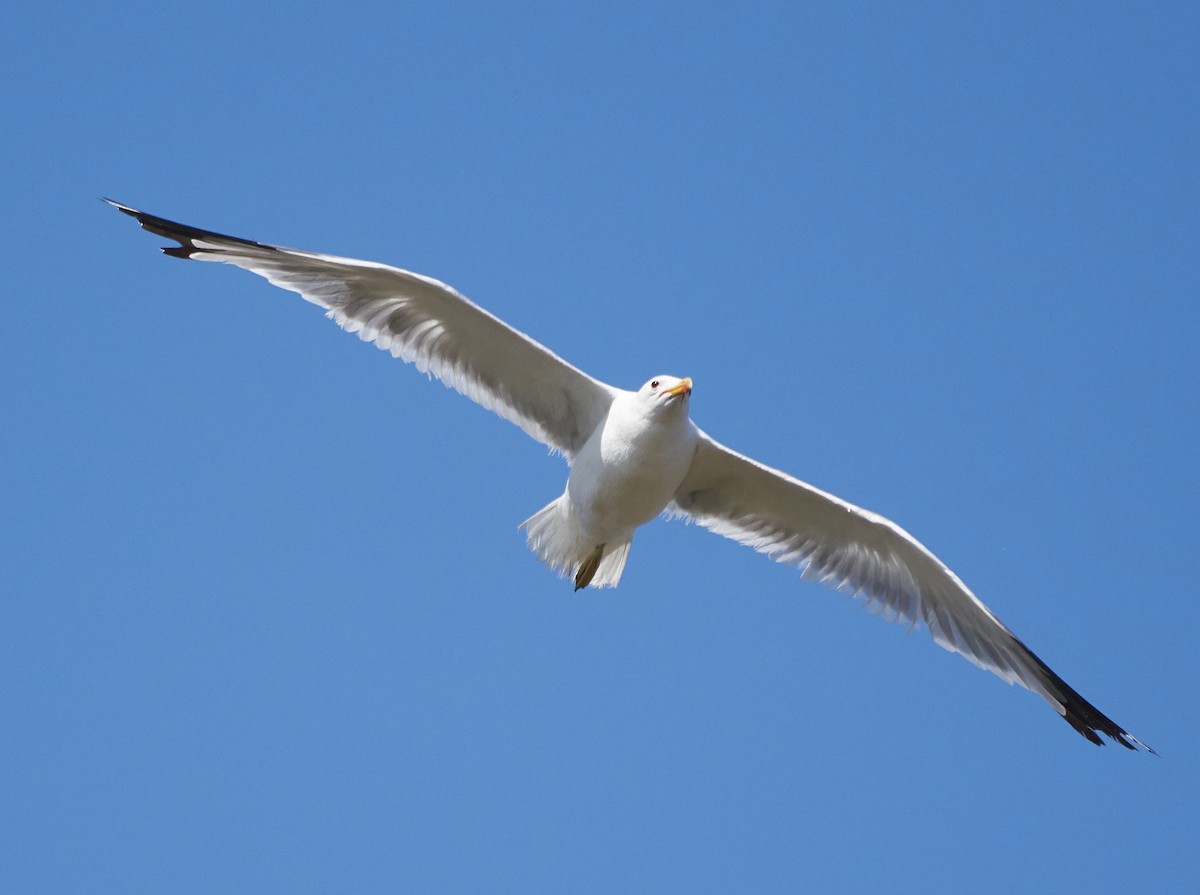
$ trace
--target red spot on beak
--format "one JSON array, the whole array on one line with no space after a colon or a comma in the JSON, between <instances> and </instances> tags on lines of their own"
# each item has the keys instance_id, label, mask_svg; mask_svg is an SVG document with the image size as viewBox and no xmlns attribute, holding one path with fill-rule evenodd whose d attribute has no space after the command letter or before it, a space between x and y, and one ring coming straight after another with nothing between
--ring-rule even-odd
<instances>
[{"instance_id":1,"label":"red spot on beak","mask_svg":"<svg viewBox=\"0 0 1200 895\"><path fill-rule=\"evenodd\" d=\"M661 393L661 397L673 397L682 394L691 395L693 383L692 378L688 377L683 379L677 385L665 390Z\"/></svg>"}]
</instances>

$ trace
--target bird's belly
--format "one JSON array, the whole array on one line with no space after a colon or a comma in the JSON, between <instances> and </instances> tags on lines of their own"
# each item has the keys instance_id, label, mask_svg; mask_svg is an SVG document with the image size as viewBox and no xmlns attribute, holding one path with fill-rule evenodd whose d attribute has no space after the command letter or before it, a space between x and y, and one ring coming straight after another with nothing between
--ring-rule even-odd
<instances>
[{"instance_id":1,"label":"bird's belly","mask_svg":"<svg viewBox=\"0 0 1200 895\"><path fill-rule=\"evenodd\" d=\"M604 456L600 452L587 457L586 452L576 460L568 480L567 493L582 530L590 540L601 543L631 534L632 530L658 516L673 497L687 472L691 457L670 454L658 457L634 459L627 456Z\"/></svg>"}]
</instances>

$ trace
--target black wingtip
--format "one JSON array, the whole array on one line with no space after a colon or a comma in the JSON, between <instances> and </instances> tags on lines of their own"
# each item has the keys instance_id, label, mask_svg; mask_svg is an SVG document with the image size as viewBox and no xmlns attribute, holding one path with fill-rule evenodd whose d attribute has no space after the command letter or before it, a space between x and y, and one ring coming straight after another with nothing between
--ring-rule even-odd
<instances>
[{"instance_id":1,"label":"black wingtip","mask_svg":"<svg viewBox=\"0 0 1200 895\"><path fill-rule=\"evenodd\" d=\"M197 240L204 242L223 241L270 251L278 251L275 247L245 239L189 226L141 211L105 197L101 200L138 221L144 230L177 242L178 246L168 246L161 249L163 253L173 257L188 259L198 252L213 252L212 248L195 245Z\"/></svg>"},{"instance_id":2,"label":"black wingtip","mask_svg":"<svg viewBox=\"0 0 1200 895\"><path fill-rule=\"evenodd\" d=\"M1060 689L1064 711L1063 717L1074 729L1095 745L1104 746L1107 742L1099 736L1102 734L1122 746L1132 751L1143 750L1151 754L1158 755L1155 750L1122 728L1063 683Z\"/></svg>"},{"instance_id":3,"label":"black wingtip","mask_svg":"<svg viewBox=\"0 0 1200 895\"><path fill-rule=\"evenodd\" d=\"M1019 639L1014 637L1015 641L1036 664L1042 673L1043 681L1062 707L1063 718L1079 733L1094 745L1103 746L1107 743L1100 735L1104 735L1128 749L1134 751L1143 750L1151 754L1158 755L1156 751L1129 733L1084 698L1051 669Z\"/></svg>"},{"instance_id":4,"label":"black wingtip","mask_svg":"<svg viewBox=\"0 0 1200 895\"><path fill-rule=\"evenodd\" d=\"M1064 715L1065 720L1078 732L1092 743L1098 746L1108 745L1106 741L1098 734L1102 733L1120 745L1132 751L1142 750L1157 756L1156 750L1141 741L1098 712L1101 718L1092 717L1086 720L1075 708L1068 708Z\"/></svg>"},{"instance_id":5,"label":"black wingtip","mask_svg":"<svg viewBox=\"0 0 1200 895\"><path fill-rule=\"evenodd\" d=\"M1063 683L1060 688L1063 695L1064 719L1076 730L1091 742L1097 745L1107 745L1100 733L1124 747L1132 751L1143 750L1151 754L1158 755L1155 750L1122 728L1084 699L1075 691Z\"/></svg>"}]
</instances>

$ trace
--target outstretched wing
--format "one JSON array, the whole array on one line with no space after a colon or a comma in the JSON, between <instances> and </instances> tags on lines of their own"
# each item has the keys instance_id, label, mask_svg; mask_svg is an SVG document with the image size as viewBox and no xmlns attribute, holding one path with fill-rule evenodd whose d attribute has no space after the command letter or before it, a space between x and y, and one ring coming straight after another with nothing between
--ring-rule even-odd
<instances>
[{"instance_id":1,"label":"outstretched wing","mask_svg":"<svg viewBox=\"0 0 1200 895\"><path fill-rule=\"evenodd\" d=\"M571 365L529 337L504 323L447 285L428 277L378 263L299 251L210 232L163 219L106 199L109 204L136 219L145 230L180 243L162 250L173 257L228 263L257 274L323 308L341 327L427 373L489 410L521 427L528 434L571 459L606 414L615 390Z\"/></svg>"},{"instance_id":2,"label":"outstretched wing","mask_svg":"<svg viewBox=\"0 0 1200 895\"><path fill-rule=\"evenodd\" d=\"M890 620L908 622L912 627L924 623L938 644L1009 682L1018 684L1044 697L1075 729L1093 743L1102 744L1098 731L1131 749L1145 746L1080 696L1031 651L951 571L913 537L888 519L857 507L733 451L702 434L690 471L675 496L673 510L716 533L750 546L777 561L802 567L805 577L867 599L870 606Z\"/></svg>"}]
</instances>

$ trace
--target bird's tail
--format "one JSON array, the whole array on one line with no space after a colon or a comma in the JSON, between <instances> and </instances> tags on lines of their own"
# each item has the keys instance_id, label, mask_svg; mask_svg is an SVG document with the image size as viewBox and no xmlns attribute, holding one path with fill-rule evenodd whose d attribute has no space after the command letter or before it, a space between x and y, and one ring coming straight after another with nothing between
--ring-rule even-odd
<instances>
[{"instance_id":1,"label":"bird's tail","mask_svg":"<svg viewBox=\"0 0 1200 895\"><path fill-rule=\"evenodd\" d=\"M564 494L533 515L518 527L525 532L530 548L540 560L563 577L575 575L581 566L600 545L591 542L582 531L573 513L568 497ZM631 544L631 537L619 542L610 542L603 545L602 556L589 585L595 587L615 587L621 578Z\"/></svg>"}]
</instances>

